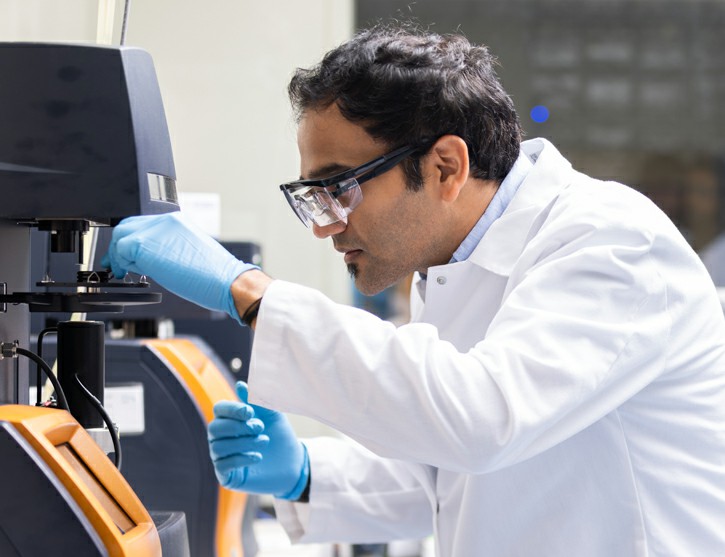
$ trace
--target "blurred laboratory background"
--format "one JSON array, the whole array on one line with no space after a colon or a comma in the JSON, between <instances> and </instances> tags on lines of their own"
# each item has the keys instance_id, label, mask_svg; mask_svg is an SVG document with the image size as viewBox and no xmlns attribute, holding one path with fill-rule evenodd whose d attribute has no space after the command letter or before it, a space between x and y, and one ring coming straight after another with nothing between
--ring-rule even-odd
<instances>
[{"instance_id":1,"label":"blurred laboratory background","mask_svg":"<svg viewBox=\"0 0 725 557\"><path fill-rule=\"evenodd\" d=\"M327 244L299 232L299 224L289 217L276 185L299 175L295 127L286 96L286 85L294 69L314 64L323 53L351 36L355 30L386 19L415 20L425 27L442 33L457 31L489 46L500 62L499 74L516 105L528 138L543 136L551 139L580 170L597 177L621 181L646 193L669 214L698 252L707 252L725 228L725 59L725 3L718 0L375 0L272 0L262 3L249 0L147 0L130 2L126 44L150 51L156 68L173 145L179 190L183 193L211 193L220 198L218 229L220 239L260 243L266 269L271 275L317 287L337 301L352 302L353 296L344 266ZM0 0L0 41L96 41L99 0ZM124 1L110 2L117 14L113 40L117 45Z\"/></svg>"},{"instance_id":2,"label":"blurred laboratory background","mask_svg":"<svg viewBox=\"0 0 725 557\"><path fill-rule=\"evenodd\" d=\"M581 171L595 177L622 182L642 191L668 214L703 259L718 286L725 286L725 2L718 0L444 0L136 0L130 3L125 45L145 48L153 57L170 132L182 207L223 242L247 242L259 247L263 269L272 276L318 288L337 302L354 304L396 322L405 321L407 284L399 285L372 299L355 292L340 255L327 243L302 232L277 187L299 175L296 129L285 88L295 68L312 66L327 51L350 37L357 30L388 19L411 20L437 33L462 32L473 41L488 45L499 61L499 75L517 107L527 138L546 137ZM0 41L98 42L100 10L108 10L111 42L118 45L125 2L89 0L0 0ZM383 547L291 547L270 516L265 519L263 500L256 530L259 557L295 555L353 555L426 556L426 539ZM294 419L301 435L333 433L308 419Z\"/></svg>"}]
</instances>

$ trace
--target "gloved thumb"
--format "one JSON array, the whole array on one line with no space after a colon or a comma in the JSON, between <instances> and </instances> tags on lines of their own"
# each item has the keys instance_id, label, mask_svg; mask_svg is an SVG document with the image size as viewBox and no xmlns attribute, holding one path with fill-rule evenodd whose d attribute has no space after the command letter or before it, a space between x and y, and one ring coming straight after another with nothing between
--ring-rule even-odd
<instances>
[{"instance_id":1,"label":"gloved thumb","mask_svg":"<svg viewBox=\"0 0 725 557\"><path fill-rule=\"evenodd\" d=\"M238 381L235 386L236 393L241 402L248 404L248 386L246 382L242 381Z\"/></svg>"},{"instance_id":2,"label":"gloved thumb","mask_svg":"<svg viewBox=\"0 0 725 557\"><path fill-rule=\"evenodd\" d=\"M271 418L276 418L279 414L278 412L267 408L248 403L248 384L243 381L238 381L235 387L236 393L238 397L243 403L248 404L255 410L255 416L264 422Z\"/></svg>"}]
</instances>

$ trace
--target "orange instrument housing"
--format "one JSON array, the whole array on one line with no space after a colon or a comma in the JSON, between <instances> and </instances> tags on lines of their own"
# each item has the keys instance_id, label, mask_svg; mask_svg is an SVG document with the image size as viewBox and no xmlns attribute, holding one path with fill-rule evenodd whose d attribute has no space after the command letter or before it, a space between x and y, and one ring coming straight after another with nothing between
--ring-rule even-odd
<instances>
[{"instance_id":1,"label":"orange instrument housing","mask_svg":"<svg viewBox=\"0 0 725 557\"><path fill-rule=\"evenodd\" d=\"M213 419L213 407L216 402L223 400L237 400L235 391L219 370L200 348L192 340L181 338L153 339L143 341L169 363L172 370L192 394L207 424ZM219 487L216 532L216 557L242 557L243 553L241 527L248 494Z\"/></svg>"},{"instance_id":2,"label":"orange instrument housing","mask_svg":"<svg viewBox=\"0 0 725 557\"><path fill-rule=\"evenodd\" d=\"M111 557L161 557L161 546L157 530L151 517L132 489L114 465L80 424L66 411L62 410L21 405L1 405L0 410L0 421L8 422L22 435L45 462L74 499L100 537Z\"/></svg>"}]
</instances>

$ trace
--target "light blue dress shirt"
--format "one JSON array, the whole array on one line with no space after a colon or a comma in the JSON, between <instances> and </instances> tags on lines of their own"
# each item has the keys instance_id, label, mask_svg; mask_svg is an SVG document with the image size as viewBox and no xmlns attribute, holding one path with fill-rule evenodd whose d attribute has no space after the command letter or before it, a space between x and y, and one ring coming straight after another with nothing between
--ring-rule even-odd
<instances>
[{"instance_id":1,"label":"light blue dress shirt","mask_svg":"<svg viewBox=\"0 0 725 557\"><path fill-rule=\"evenodd\" d=\"M500 217L508 206L513 197L533 166L532 162L522 151L510 171L502 182L482 216L454 253L449 263L453 263L466 260L471 254L493 222Z\"/></svg>"},{"instance_id":2,"label":"light blue dress shirt","mask_svg":"<svg viewBox=\"0 0 725 557\"><path fill-rule=\"evenodd\" d=\"M524 152L521 151L512 168L502 182L483 214L463 241L453 254L449 264L466 260L472 253L494 221L503 214L519 188L533 167L533 163ZM421 280L416 285L421 298L425 299L425 292L427 275L421 275Z\"/></svg>"}]
</instances>

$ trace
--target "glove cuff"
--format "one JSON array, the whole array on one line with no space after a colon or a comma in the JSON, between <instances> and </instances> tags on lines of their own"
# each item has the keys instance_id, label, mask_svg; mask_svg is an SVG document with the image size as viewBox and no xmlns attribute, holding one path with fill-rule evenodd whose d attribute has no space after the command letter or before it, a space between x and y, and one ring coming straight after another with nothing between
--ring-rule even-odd
<instances>
[{"instance_id":1,"label":"glove cuff","mask_svg":"<svg viewBox=\"0 0 725 557\"><path fill-rule=\"evenodd\" d=\"M302 468L297 482L291 491L283 495L277 495L278 498L293 501L298 500L307 487L310 477L310 467L308 451L304 443L300 442L300 444L303 450L303 457Z\"/></svg>"}]
</instances>

